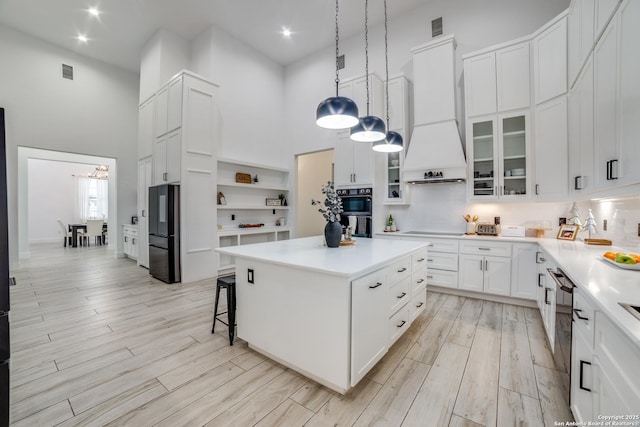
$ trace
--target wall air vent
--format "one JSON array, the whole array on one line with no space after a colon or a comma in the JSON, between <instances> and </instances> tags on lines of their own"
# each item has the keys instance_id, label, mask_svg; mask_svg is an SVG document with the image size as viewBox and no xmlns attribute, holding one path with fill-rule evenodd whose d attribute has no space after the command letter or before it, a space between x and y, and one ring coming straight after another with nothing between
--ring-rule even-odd
<instances>
[{"instance_id":1,"label":"wall air vent","mask_svg":"<svg viewBox=\"0 0 640 427\"><path fill-rule=\"evenodd\" d=\"M344 69L345 67L345 55L340 55L337 60L338 62L338 69Z\"/></svg>"},{"instance_id":2,"label":"wall air vent","mask_svg":"<svg viewBox=\"0 0 640 427\"><path fill-rule=\"evenodd\" d=\"M66 64L62 64L62 77L68 79L73 80L73 67L71 66Z\"/></svg>"},{"instance_id":3,"label":"wall air vent","mask_svg":"<svg viewBox=\"0 0 640 427\"><path fill-rule=\"evenodd\" d=\"M432 37L435 37L443 34L443 26L442 17L439 17L439 18L432 20Z\"/></svg>"}]
</instances>

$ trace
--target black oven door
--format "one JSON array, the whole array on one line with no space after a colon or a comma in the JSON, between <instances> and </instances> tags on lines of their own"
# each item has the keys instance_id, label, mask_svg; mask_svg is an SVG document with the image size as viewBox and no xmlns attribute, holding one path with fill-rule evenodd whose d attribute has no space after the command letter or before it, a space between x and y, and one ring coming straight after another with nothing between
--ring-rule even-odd
<instances>
[{"instance_id":1,"label":"black oven door","mask_svg":"<svg viewBox=\"0 0 640 427\"><path fill-rule=\"evenodd\" d=\"M345 214L360 215L371 215L372 211L372 201L371 197L365 196L356 196L354 197L343 197L342 199L343 209Z\"/></svg>"}]
</instances>

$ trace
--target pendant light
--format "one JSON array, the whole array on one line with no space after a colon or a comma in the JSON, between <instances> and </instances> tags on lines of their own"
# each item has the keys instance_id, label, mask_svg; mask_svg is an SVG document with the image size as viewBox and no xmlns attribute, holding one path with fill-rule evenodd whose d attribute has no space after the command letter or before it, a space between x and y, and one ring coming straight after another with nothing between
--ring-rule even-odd
<instances>
[{"instance_id":1,"label":"pendant light","mask_svg":"<svg viewBox=\"0 0 640 427\"><path fill-rule=\"evenodd\" d=\"M384 139L373 143L372 150L380 152L398 152L403 150L403 138L399 133L392 131L388 131ZM387 10L387 1L384 0L384 14L385 36L385 58L386 78L385 82L386 102L386 118L387 128L389 128L390 121L389 114L389 79L388 56L388 33Z\"/></svg>"},{"instance_id":2,"label":"pendant light","mask_svg":"<svg viewBox=\"0 0 640 427\"><path fill-rule=\"evenodd\" d=\"M339 0L336 0L335 15L335 39L336 47L335 51L336 65L335 83L336 87L336 96L328 98L323 101L318 105L316 113L316 124L321 127L329 129L346 129L352 127L358 123L358 109L356 103L349 98L339 96L338 92L339 86L339 29L338 24L339 4Z\"/></svg>"},{"instance_id":3,"label":"pendant light","mask_svg":"<svg viewBox=\"0 0 640 427\"><path fill-rule=\"evenodd\" d=\"M368 70L368 0L365 0L365 77L366 81L367 109L366 116L360 118L358 124L351 128L350 137L353 140L359 142L372 142L382 140L385 138L386 132L384 121L379 117L370 115L369 71Z\"/></svg>"}]
</instances>

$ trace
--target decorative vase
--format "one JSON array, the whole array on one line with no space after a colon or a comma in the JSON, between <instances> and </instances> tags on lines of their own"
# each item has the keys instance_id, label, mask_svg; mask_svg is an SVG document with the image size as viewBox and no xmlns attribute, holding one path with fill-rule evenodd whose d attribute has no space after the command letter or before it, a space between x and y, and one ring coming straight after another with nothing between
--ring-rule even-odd
<instances>
[{"instance_id":1,"label":"decorative vase","mask_svg":"<svg viewBox=\"0 0 640 427\"><path fill-rule=\"evenodd\" d=\"M336 248L340 246L340 244L342 233L342 227L339 221L334 221L332 222L327 222L327 223L324 229L324 234L327 245L330 248Z\"/></svg>"}]
</instances>

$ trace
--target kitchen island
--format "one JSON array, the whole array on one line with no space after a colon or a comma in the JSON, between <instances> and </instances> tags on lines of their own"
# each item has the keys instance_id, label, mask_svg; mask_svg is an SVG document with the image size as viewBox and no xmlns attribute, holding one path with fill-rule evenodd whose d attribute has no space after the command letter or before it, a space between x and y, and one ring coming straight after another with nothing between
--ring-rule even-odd
<instances>
[{"instance_id":1,"label":"kitchen island","mask_svg":"<svg viewBox=\"0 0 640 427\"><path fill-rule=\"evenodd\" d=\"M250 347L340 393L345 393L361 380L426 306L426 265L427 243L395 240L369 239L358 239L355 245L332 248L325 247L321 236L220 248L216 251L236 258L237 325L238 337L247 341Z\"/></svg>"}]
</instances>

